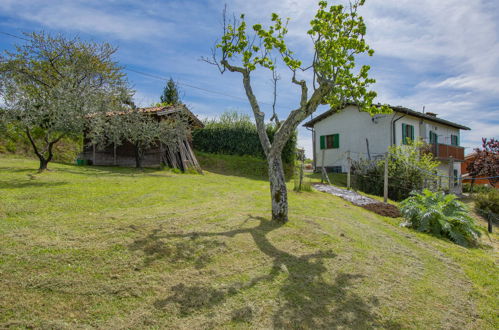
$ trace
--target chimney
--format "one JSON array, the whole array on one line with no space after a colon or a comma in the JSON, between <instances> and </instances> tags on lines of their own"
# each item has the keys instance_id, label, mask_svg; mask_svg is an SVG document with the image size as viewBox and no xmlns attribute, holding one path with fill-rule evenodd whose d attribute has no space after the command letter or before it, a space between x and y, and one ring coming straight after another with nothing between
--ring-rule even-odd
<instances>
[{"instance_id":1,"label":"chimney","mask_svg":"<svg viewBox=\"0 0 499 330\"><path fill-rule=\"evenodd\" d=\"M433 117L437 117L437 114L432 112L425 112L427 113L425 114Z\"/></svg>"}]
</instances>

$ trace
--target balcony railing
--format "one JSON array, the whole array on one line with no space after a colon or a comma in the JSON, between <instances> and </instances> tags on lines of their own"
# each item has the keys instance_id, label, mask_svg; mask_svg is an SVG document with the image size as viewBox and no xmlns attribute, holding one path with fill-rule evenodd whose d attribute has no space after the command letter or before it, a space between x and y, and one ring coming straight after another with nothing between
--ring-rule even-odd
<instances>
[{"instance_id":1,"label":"balcony railing","mask_svg":"<svg viewBox=\"0 0 499 330\"><path fill-rule=\"evenodd\" d=\"M460 161L464 161L464 148L462 147L444 144L430 144L430 150L433 155L438 159L443 160L447 160L451 158L451 157L455 160Z\"/></svg>"}]
</instances>

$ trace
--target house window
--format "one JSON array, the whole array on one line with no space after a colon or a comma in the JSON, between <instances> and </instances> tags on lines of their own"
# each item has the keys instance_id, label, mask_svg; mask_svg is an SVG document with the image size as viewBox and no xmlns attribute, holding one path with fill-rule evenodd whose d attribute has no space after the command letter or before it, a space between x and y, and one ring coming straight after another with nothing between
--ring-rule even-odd
<instances>
[{"instance_id":1,"label":"house window","mask_svg":"<svg viewBox=\"0 0 499 330\"><path fill-rule=\"evenodd\" d=\"M402 143L406 145L407 143L408 145L408 140L414 141L414 126L412 125L402 123Z\"/></svg>"},{"instance_id":2,"label":"house window","mask_svg":"<svg viewBox=\"0 0 499 330\"><path fill-rule=\"evenodd\" d=\"M430 144L438 144L438 136L435 132L431 131L430 130L429 136L430 142L429 140Z\"/></svg>"},{"instance_id":3,"label":"house window","mask_svg":"<svg viewBox=\"0 0 499 330\"><path fill-rule=\"evenodd\" d=\"M455 146L459 146L459 136L455 135L451 135L451 145Z\"/></svg>"},{"instance_id":4,"label":"house window","mask_svg":"<svg viewBox=\"0 0 499 330\"><path fill-rule=\"evenodd\" d=\"M340 166L333 166L331 167L326 167L327 172L330 173L342 173L342 167Z\"/></svg>"},{"instance_id":5,"label":"house window","mask_svg":"<svg viewBox=\"0 0 499 330\"><path fill-rule=\"evenodd\" d=\"M320 149L334 149L339 148L339 134L334 134L330 135L320 136Z\"/></svg>"}]
</instances>

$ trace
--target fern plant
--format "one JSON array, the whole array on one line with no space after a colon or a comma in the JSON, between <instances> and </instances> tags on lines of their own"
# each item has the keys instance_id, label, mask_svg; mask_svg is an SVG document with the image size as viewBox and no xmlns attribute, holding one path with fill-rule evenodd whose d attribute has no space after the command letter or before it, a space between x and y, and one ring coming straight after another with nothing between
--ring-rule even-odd
<instances>
[{"instance_id":1,"label":"fern plant","mask_svg":"<svg viewBox=\"0 0 499 330\"><path fill-rule=\"evenodd\" d=\"M434 192L426 189L421 193L412 193L411 196L400 203L400 210L406 221L400 225L410 227L422 232L432 233L437 236L445 237L458 244L464 246L472 246L477 244L480 233L466 206L458 200L456 196L451 194L446 195L441 192Z\"/></svg>"}]
</instances>

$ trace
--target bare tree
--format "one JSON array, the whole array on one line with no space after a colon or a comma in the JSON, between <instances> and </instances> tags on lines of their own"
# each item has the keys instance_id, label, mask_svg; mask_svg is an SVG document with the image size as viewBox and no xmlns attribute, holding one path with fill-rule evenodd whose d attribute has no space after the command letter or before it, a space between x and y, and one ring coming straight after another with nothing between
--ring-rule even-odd
<instances>
[{"instance_id":1,"label":"bare tree","mask_svg":"<svg viewBox=\"0 0 499 330\"><path fill-rule=\"evenodd\" d=\"M222 74L227 71L241 74L244 88L255 118L260 141L267 159L272 203L272 220L283 223L288 221L288 209L287 192L281 155L284 146L299 124L316 110L320 104L328 104L334 108L339 108L348 101L357 103L359 108L372 114L390 111L386 106L373 106L372 102L377 93L366 88L376 80L368 77L369 66L363 65L355 72L355 57L360 54L372 55L373 51L366 43L364 39L366 28L362 18L356 11L365 1L360 0L345 7L341 5L328 6L327 1L319 1L317 14L310 23L311 28L308 33L314 48L313 58L310 64L305 66L297 59L284 40L287 30L288 21L284 22L275 12L271 16L271 25L266 29L260 24L255 24L249 32L244 16L228 18L225 8L223 18L223 35L212 50L212 56L203 60L217 66ZM290 112L286 120L278 121L278 128L271 144L265 129L265 116L253 91L251 73L258 67L269 70L273 73L274 82L277 81L276 71L277 59L292 73L291 83L297 85L301 93L300 101L298 107ZM299 74L309 70L313 72L312 90L310 94L307 80L297 78Z\"/></svg>"}]
</instances>

